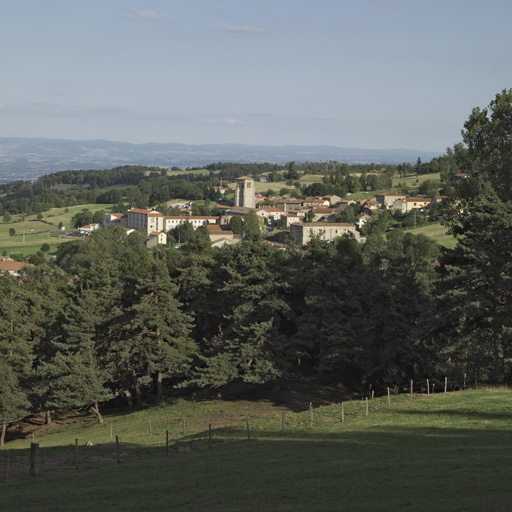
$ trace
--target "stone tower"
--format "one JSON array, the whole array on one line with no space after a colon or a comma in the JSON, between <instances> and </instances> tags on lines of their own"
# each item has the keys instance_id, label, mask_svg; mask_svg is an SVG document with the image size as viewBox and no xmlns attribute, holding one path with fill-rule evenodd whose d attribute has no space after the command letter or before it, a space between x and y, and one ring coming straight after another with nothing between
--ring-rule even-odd
<instances>
[{"instance_id":1,"label":"stone tower","mask_svg":"<svg viewBox=\"0 0 512 512\"><path fill-rule=\"evenodd\" d=\"M235 206L238 206L250 208L255 208L255 196L254 181L252 178L245 176L235 179L236 184L235 193Z\"/></svg>"}]
</instances>

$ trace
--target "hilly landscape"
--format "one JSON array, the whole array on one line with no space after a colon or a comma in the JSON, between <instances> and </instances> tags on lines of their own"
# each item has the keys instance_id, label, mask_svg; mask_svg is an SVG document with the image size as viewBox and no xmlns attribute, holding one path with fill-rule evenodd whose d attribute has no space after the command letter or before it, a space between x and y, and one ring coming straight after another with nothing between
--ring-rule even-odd
<instances>
[{"instance_id":1,"label":"hilly landscape","mask_svg":"<svg viewBox=\"0 0 512 512\"><path fill-rule=\"evenodd\" d=\"M242 163L268 163L284 164L291 161L324 161L335 160L350 164L369 163L381 163L398 164L404 162L415 163L418 157L425 161L441 155L440 153L403 149L365 149L328 146L273 146L234 144L215 144L193 145L174 143L157 143L135 144L102 140L75 140L35 138L12 138L0 137L0 181L13 181L23 179L33 179L46 174L63 170L78 169L103 169L121 165L136 165L170 167L191 167L219 161L230 161Z\"/></svg>"}]
</instances>

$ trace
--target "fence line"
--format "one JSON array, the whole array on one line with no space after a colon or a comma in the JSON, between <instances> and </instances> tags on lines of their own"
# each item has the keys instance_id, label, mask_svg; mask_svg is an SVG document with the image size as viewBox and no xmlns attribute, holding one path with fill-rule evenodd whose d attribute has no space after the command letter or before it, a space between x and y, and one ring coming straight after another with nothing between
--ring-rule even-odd
<instances>
[{"instance_id":1,"label":"fence line","mask_svg":"<svg viewBox=\"0 0 512 512\"><path fill-rule=\"evenodd\" d=\"M270 424L266 420L262 428L261 422L269 417L253 417L262 421L250 424L248 413L241 418L215 427L210 421L207 428L193 429L190 422L187 426L184 416L175 417L161 420L149 419L121 424L121 428L138 423L149 425L149 437L146 429L146 440L152 439L153 444L147 445L154 449L164 446L157 453L168 454L173 451L179 451L188 443L196 443L199 448L207 443L209 448L214 448L217 444L234 440L241 441L254 439L260 431L264 435L280 433L284 435L287 429L307 431L304 427L334 423L344 424L352 418L367 417L385 403L390 407L394 401L391 396L391 390L387 386L386 393L375 399L374 389L371 393L372 400L367 396L363 398L363 408L356 407L360 400L341 401L341 410L330 406L315 409L311 401L303 412L293 414L285 419L285 411L275 415ZM78 470L96 466L91 465L87 452L89 442L76 438L67 455L47 455L45 447L41 449L39 443L31 442L30 457L23 448L19 453L13 454L10 449L6 451L5 472L0 469L0 481L8 481L20 476L40 474L46 468L73 469ZM430 386L430 379L426 379L426 388L420 388L413 394L413 380L409 393L393 394L402 401L408 395L414 399L422 396L439 395L447 393L449 389L449 379L445 377L443 390L435 394L435 382ZM121 437L118 433L115 437L115 451L108 456L103 457L104 461L121 463L127 455L121 452ZM127 434L126 444L143 441L144 435L141 430L140 439L133 439L133 433ZM115 423L111 422L107 434L111 441L116 428ZM175 432L170 432L169 423L179 424ZM105 450L106 442L100 444L103 455L107 454ZM174 445L170 446L170 437L174 438ZM164 431L160 429L165 424Z\"/></svg>"}]
</instances>

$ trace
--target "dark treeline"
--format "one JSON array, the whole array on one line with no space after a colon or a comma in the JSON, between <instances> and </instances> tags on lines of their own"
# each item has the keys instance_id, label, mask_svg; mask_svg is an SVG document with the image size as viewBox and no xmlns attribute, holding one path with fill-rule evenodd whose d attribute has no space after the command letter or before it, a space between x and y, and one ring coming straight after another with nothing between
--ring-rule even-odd
<instances>
[{"instance_id":1,"label":"dark treeline","mask_svg":"<svg viewBox=\"0 0 512 512\"><path fill-rule=\"evenodd\" d=\"M178 175L167 175L166 169L139 167L141 166L125 166L123 167L100 171L64 171L41 177L35 182L25 181L2 185L3 194L0 198L0 215L6 213L28 215L43 212L55 207L65 207L83 204L101 204L126 202L130 206L145 208L174 198L219 200L219 194L211 189L212 177L202 174L186 173Z\"/></svg>"},{"instance_id":2,"label":"dark treeline","mask_svg":"<svg viewBox=\"0 0 512 512\"><path fill-rule=\"evenodd\" d=\"M283 166L269 163L247 163L225 162L217 162L198 168L189 168L189 172L200 169L207 169L211 171L218 171L218 177L230 181L242 176L250 176L256 179L261 175L271 175L276 176L279 172L283 171Z\"/></svg>"}]
</instances>

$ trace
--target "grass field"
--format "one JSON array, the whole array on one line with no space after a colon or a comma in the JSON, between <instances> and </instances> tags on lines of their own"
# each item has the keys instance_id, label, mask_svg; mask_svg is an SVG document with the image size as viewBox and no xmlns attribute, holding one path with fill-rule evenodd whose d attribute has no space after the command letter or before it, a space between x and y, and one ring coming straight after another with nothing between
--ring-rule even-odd
<instances>
[{"instance_id":1,"label":"grass field","mask_svg":"<svg viewBox=\"0 0 512 512\"><path fill-rule=\"evenodd\" d=\"M313 408L313 420L307 403L292 410L262 401L175 402L129 414L122 412L108 414L103 425L91 424L87 418L39 438L46 427L39 427L36 439L40 444L43 463L40 478L28 477L28 439L11 442L0 453L1 511L85 511L101 509L117 511L145 510L158 511L456 511L509 511L512 498L512 392L504 390L473 390L445 393L391 396L391 405L386 396L370 400L368 417L364 400L344 403L345 423L340 420L341 404ZM172 440L170 453L166 455L165 436L168 429ZM11 479L5 480L8 452L11 460ZM116 434L120 440L120 463L116 462ZM208 423L213 425L212 447L208 442ZM76 467L74 438L78 438L78 471ZM246 413L249 420L250 440L247 435ZM285 414L284 433L281 424L283 410ZM84 446L88 439L95 444L91 447ZM110 441L111 425L114 442Z\"/></svg>"},{"instance_id":2,"label":"grass field","mask_svg":"<svg viewBox=\"0 0 512 512\"><path fill-rule=\"evenodd\" d=\"M405 232L409 232L416 235L421 234L433 238L441 245L447 248L451 249L455 247L457 243L457 239L451 235L447 234L447 228L443 226L438 222L434 223L429 223L425 225L415 228L406 229Z\"/></svg>"},{"instance_id":3,"label":"grass field","mask_svg":"<svg viewBox=\"0 0 512 512\"><path fill-rule=\"evenodd\" d=\"M293 186L289 187L285 184L287 180L276 182L271 182L261 183L257 181L255 183L255 189L256 193L260 193L265 192L269 189L273 189L277 194L281 188L291 188L293 191L294 187ZM298 180L292 180L297 181L302 184L310 185L310 184L318 182L322 182L323 176L322 174L314 174L310 175L304 175ZM231 186L234 190L235 184L232 182Z\"/></svg>"},{"instance_id":4,"label":"grass field","mask_svg":"<svg viewBox=\"0 0 512 512\"><path fill-rule=\"evenodd\" d=\"M55 208L43 213L43 221L36 221L37 215L25 216L23 220L21 216L12 215L12 221L8 223L0 222L0 254L6 251L8 255L12 253L20 253L27 255L36 253L44 242L50 244L50 254L55 251L58 245L71 239L63 235L58 228L61 221L67 229L71 229L71 218L82 209L87 208L93 213L99 210L109 211L112 206L111 204L88 204L63 208ZM14 228L17 233L14 237L9 235L9 228Z\"/></svg>"}]
</instances>

